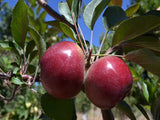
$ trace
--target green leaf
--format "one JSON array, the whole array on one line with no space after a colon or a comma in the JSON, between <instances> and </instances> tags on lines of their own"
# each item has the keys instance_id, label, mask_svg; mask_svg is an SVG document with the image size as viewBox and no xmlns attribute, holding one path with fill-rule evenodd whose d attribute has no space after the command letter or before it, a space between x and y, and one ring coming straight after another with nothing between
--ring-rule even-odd
<instances>
[{"instance_id":1,"label":"green leaf","mask_svg":"<svg viewBox=\"0 0 160 120\"><path fill-rule=\"evenodd\" d=\"M11 81L15 84L18 85L22 85L24 83L17 77L12 77Z\"/></svg>"},{"instance_id":2,"label":"green leaf","mask_svg":"<svg viewBox=\"0 0 160 120\"><path fill-rule=\"evenodd\" d=\"M121 22L121 23L118 28L117 28L113 37L112 44L112 46L114 46L121 43L126 41L129 40L133 39L141 35L150 31L159 26L160 26L160 17L148 15L144 16L140 16L125 20L126 21Z\"/></svg>"},{"instance_id":3,"label":"green leaf","mask_svg":"<svg viewBox=\"0 0 160 120\"><path fill-rule=\"evenodd\" d=\"M34 10L33 12L32 8L29 7L28 10L28 15L34 17L35 15L34 14Z\"/></svg>"},{"instance_id":4,"label":"green leaf","mask_svg":"<svg viewBox=\"0 0 160 120\"><path fill-rule=\"evenodd\" d=\"M29 41L26 47L26 56L27 56L32 52L35 47L35 43L34 40L30 40L32 41Z\"/></svg>"},{"instance_id":5,"label":"green leaf","mask_svg":"<svg viewBox=\"0 0 160 120\"><path fill-rule=\"evenodd\" d=\"M160 52L160 39L159 41L156 37L150 36L141 36L137 37L124 43L123 46L133 47L131 46L141 48L145 48L159 52Z\"/></svg>"},{"instance_id":6,"label":"green leaf","mask_svg":"<svg viewBox=\"0 0 160 120\"><path fill-rule=\"evenodd\" d=\"M36 14L39 14L42 7L41 8L40 4L36 10Z\"/></svg>"},{"instance_id":7,"label":"green leaf","mask_svg":"<svg viewBox=\"0 0 160 120\"><path fill-rule=\"evenodd\" d=\"M147 86L148 85L144 82L140 83L142 84L142 88L143 94L147 102L149 102L149 94Z\"/></svg>"},{"instance_id":8,"label":"green leaf","mask_svg":"<svg viewBox=\"0 0 160 120\"><path fill-rule=\"evenodd\" d=\"M12 51L19 59L20 61L21 59L21 50L20 52L19 47L15 42L11 41L0 41L0 49L3 49Z\"/></svg>"},{"instance_id":9,"label":"green leaf","mask_svg":"<svg viewBox=\"0 0 160 120\"><path fill-rule=\"evenodd\" d=\"M103 24L106 31L107 31L117 24L124 20L128 18L125 13L123 9L121 7L117 6L112 6L108 7L105 11L103 15Z\"/></svg>"},{"instance_id":10,"label":"green leaf","mask_svg":"<svg viewBox=\"0 0 160 120\"><path fill-rule=\"evenodd\" d=\"M66 35L72 39L72 40L76 41L75 37L76 39L74 31L68 26L65 24L61 22L57 21L49 21L45 23L48 23L46 24L53 26L53 28L55 28L61 31Z\"/></svg>"},{"instance_id":11,"label":"green leaf","mask_svg":"<svg viewBox=\"0 0 160 120\"><path fill-rule=\"evenodd\" d=\"M36 67L34 65L30 64L27 69L27 73L28 72L31 74L35 73L36 69Z\"/></svg>"},{"instance_id":12,"label":"green leaf","mask_svg":"<svg viewBox=\"0 0 160 120\"><path fill-rule=\"evenodd\" d=\"M125 10L127 16L129 17L133 16L134 13L136 13L140 6L140 5L141 4L137 3L132 5L128 8L127 8L126 12Z\"/></svg>"},{"instance_id":13,"label":"green leaf","mask_svg":"<svg viewBox=\"0 0 160 120\"><path fill-rule=\"evenodd\" d=\"M160 76L160 72L159 74L160 68L160 55L157 53L147 49L137 49L139 50L132 51L128 53L125 57L127 59L136 63L137 64L138 64L144 68L145 69L158 76Z\"/></svg>"},{"instance_id":14,"label":"green leaf","mask_svg":"<svg viewBox=\"0 0 160 120\"><path fill-rule=\"evenodd\" d=\"M73 0L66 0L69 7L71 8Z\"/></svg>"},{"instance_id":15,"label":"green leaf","mask_svg":"<svg viewBox=\"0 0 160 120\"><path fill-rule=\"evenodd\" d=\"M36 0L30 0L32 1L28 1L31 3L32 7L35 7L36 5Z\"/></svg>"},{"instance_id":16,"label":"green leaf","mask_svg":"<svg viewBox=\"0 0 160 120\"><path fill-rule=\"evenodd\" d=\"M67 2L60 2L58 8L59 6L59 11L62 15L63 16L64 16L66 20L70 22L72 25L73 23L73 22L70 10L68 6Z\"/></svg>"},{"instance_id":17,"label":"green leaf","mask_svg":"<svg viewBox=\"0 0 160 120\"><path fill-rule=\"evenodd\" d=\"M72 19L74 19L74 22L77 23L79 15L79 12L81 5L82 0L65 0L68 2L63 2L59 3L59 10L62 15L72 24L73 24L73 20ZM72 16L71 14L72 11ZM73 14L73 18L72 17Z\"/></svg>"},{"instance_id":18,"label":"green leaf","mask_svg":"<svg viewBox=\"0 0 160 120\"><path fill-rule=\"evenodd\" d=\"M38 32L37 30L30 26L29 27L30 34L34 40L38 50L39 54L39 59L40 59L46 50L46 44L44 40Z\"/></svg>"},{"instance_id":19,"label":"green leaf","mask_svg":"<svg viewBox=\"0 0 160 120\"><path fill-rule=\"evenodd\" d=\"M11 50L19 59L21 62L21 52L18 45L14 42L10 41L9 40L9 45L11 48Z\"/></svg>"},{"instance_id":20,"label":"green leaf","mask_svg":"<svg viewBox=\"0 0 160 120\"><path fill-rule=\"evenodd\" d=\"M60 100L53 97L48 94L44 94L41 98L41 105L43 110L47 116L48 117L54 120L71 120L75 117L75 113L74 109L75 110L73 102L74 101L70 99L64 100Z\"/></svg>"},{"instance_id":21,"label":"green leaf","mask_svg":"<svg viewBox=\"0 0 160 120\"><path fill-rule=\"evenodd\" d=\"M46 11L42 11L38 18L40 20L44 21L47 14L47 12Z\"/></svg>"},{"instance_id":22,"label":"green leaf","mask_svg":"<svg viewBox=\"0 0 160 120\"><path fill-rule=\"evenodd\" d=\"M34 51L30 53L29 63L30 61L31 63L33 59L38 55L38 51L36 50L34 50Z\"/></svg>"},{"instance_id":23,"label":"green leaf","mask_svg":"<svg viewBox=\"0 0 160 120\"><path fill-rule=\"evenodd\" d=\"M108 4L110 1L111 0L92 0L86 7L84 10L83 18L86 25L90 30L93 30L95 23L98 18L102 12Z\"/></svg>"},{"instance_id":24,"label":"green leaf","mask_svg":"<svg viewBox=\"0 0 160 120\"><path fill-rule=\"evenodd\" d=\"M160 17L160 11L158 10L150 10L152 11L148 11L148 12L144 14L147 15L153 15L159 17Z\"/></svg>"},{"instance_id":25,"label":"green leaf","mask_svg":"<svg viewBox=\"0 0 160 120\"><path fill-rule=\"evenodd\" d=\"M152 101L154 101L156 97L155 90L156 86L154 86L152 82L146 81L147 87L149 94L149 102L152 103L154 102Z\"/></svg>"},{"instance_id":26,"label":"green leaf","mask_svg":"<svg viewBox=\"0 0 160 120\"><path fill-rule=\"evenodd\" d=\"M3 58L2 56L0 59L0 73L2 69L3 72L8 72L7 67L7 66L4 61L5 60L1 58Z\"/></svg>"},{"instance_id":27,"label":"green leaf","mask_svg":"<svg viewBox=\"0 0 160 120\"><path fill-rule=\"evenodd\" d=\"M125 114L132 120L136 120L136 118L133 112L128 104L124 101L123 101L115 107Z\"/></svg>"},{"instance_id":28,"label":"green leaf","mask_svg":"<svg viewBox=\"0 0 160 120\"><path fill-rule=\"evenodd\" d=\"M79 15L79 11L81 6L82 0L72 0L72 5L71 10L73 14L73 16L75 23L77 23Z\"/></svg>"},{"instance_id":29,"label":"green leaf","mask_svg":"<svg viewBox=\"0 0 160 120\"><path fill-rule=\"evenodd\" d=\"M18 0L18 1L13 10L13 17L11 23L11 31L14 38L14 39L19 46L23 48L24 46L24 44L27 32L28 25L29 23L27 14L27 10L28 8L24 1L25 0Z\"/></svg>"},{"instance_id":30,"label":"green leaf","mask_svg":"<svg viewBox=\"0 0 160 120\"><path fill-rule=\"evenodd\" d=\"M145 117L147 120L151 120L150 119L147 113L143 107L139 104L135 104L136 106L141 112Z\"/></svg>"},{"instance_id":31,"label":"green leaf","mask_svg":"<svg viewBox=\"0 0 160 120\"><path fill-rule=\"evenodd\" d=\"M10 41L0 41L0 49L12 50L10 49L12 49L11 46L9 46Z\"/></svg>"}]
</instances>

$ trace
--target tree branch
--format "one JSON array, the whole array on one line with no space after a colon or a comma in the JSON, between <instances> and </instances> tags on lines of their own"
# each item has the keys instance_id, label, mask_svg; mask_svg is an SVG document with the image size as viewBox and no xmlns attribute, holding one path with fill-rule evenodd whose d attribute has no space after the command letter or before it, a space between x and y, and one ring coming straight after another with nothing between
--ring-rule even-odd
<instances>
[{"instance_id":1,"label":"tree branch","mask_svg":"<svg viewBox=\"0 0 160 120\"><path fill-rule=\"evenodd\" d=\"M6 100L8 102L12 101L14 99L16 92L16 91L18 87L18 85L15 85L14 89L10 98L5 98L4 96L0 94L1 99L0 100L1 101Z\"/></svg>"},{"instance_id":2,"label":"tree branch","mask_svg":"<svg viewBox=\"0 0 160 120\"><path fill-rule=\"evenodd\" d=\"M50 7L47 3L48 2L46 2L43 0L37 0L37 2L38 2L40 6L42 6L45 11L55 19L58 21L62 22L66 24L70 27L76 32L74 25L73 25L64 18L64 17L60 15Z\"/></svg>"}]
</instances>

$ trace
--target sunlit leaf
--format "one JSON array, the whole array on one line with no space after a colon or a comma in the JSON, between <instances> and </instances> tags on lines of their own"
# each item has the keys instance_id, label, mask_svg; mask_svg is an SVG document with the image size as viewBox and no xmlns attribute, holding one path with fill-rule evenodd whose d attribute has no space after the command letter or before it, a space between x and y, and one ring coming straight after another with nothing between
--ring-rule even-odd
<instances>
[{"instance_id":1,"label":"sunlit leaf","mask_svg":"<svg viewBox=\"0 0 160 120\"><path fill-rule=\"evenodd\" d=\"M41 98L41 105L43 110L47 116L48 117L54 120L71 120L76 116L75 114L75 110L74 112L75 108L74 107L73 100L69 99L65 100L60 100L53 97L48 94L44 94Z\"/></svg>"},{"instance_id":2,"label":"sunlit leaf","mask_svg":"<svg viewBox=\"0 0 160 120\"><path fill-rule=\"evenodd\" d=\"M60 2L58 8L59 6L59 11L62 15L63 16L64 16L66 20L73 24L73 22L70 10L68 6L67 2Z\"/></svg>"},{"instance_id":3,"label":"sunlit leaf","mask_svg":"<svg viewBox=\"0 0 160 120\"><path fill-rule=\"evenodd\" d=\"M126 12L125 10L127 16L129 17L133 15L135 13L136 13L140 6L140 5L141 4L137 3L132 5L128 8L127 8Z\"/></svg>"},{"instance_id":4,"label":"sunlit leaf","mask_svg":"<svg viewBox=\"0 0 160 120\"><path fill-rule=\"evenodd\" d=\"M12 77L12 79L11 79L13 83L17 85L20 85L25 84L19 79L21 78L16 77Z\"/></svg>"},{"instance_id":5,"label":"sunlit leaf","mask_svg":"<svg viewBox=\"0 0 160 120\"><path fill-rule=\"evenodd\" d=\"M119 44L128 40L130 40L139 36L150 31L159 26L160 26L160 17L148 15L144 16L139 16L129 19L126 20L122 22L121 23L118 28L117 28L113 37L112 44L113 46Z\"/></svg>"},{"instance_id":6,"label":"sunlit leaf","mask_svg":"<svg viewBox=\"0 0 160 120\"><path fill-rule=\"evenodd\" d=\"M147 102L149 102L149 94L147 86L148 85L144 82L140 83L142 84L142 88L143 94Z\"/></svg>"},{"instance_id":7,"label":"sunlit leaf","mask_svg":"<svg viewBox=\"0 0 160 120\"><path fill-rule=\"evenodd\" d=\"M84 11L83 18L86 25L90 30L93 30L95 23L98 18L102 12L103 11L110 1L111 0L92 0L86 7Z\"/></svg>"},{"instance_id":8,"label":"sunlit leaf","mask_svg":"<svg viewBox=\"0 0 160 120\"><path fill-rule=\"evenodd\" d=\"M13 10L13 15L11 23L11 28L12 34L14 38L14 39L19 46L23 48L24 46L24 44L27 32L28 24L29 24L27 12L28 7L27 6L24 1L25 0L18 0L17 4L16 5Z\"/></svg>"},{"instance_id":9,"label":"sunlit leaf","mask_svg":"<svg viewBox=\"0 0 160 120\"><path fill-rule=\"evenodd\" d=\"M137 64L138 64L144 68L145 69L158 76L160 76L160 71L159 73L160 69L160 55L157 53L147 49L137 49L139 50L135 50L128 53L125 57L127 59L136 63Z\"/></svg>"},{"instance_id":10,"label":"sunlit leaf","mask_svg":"<svg viewBox=\"0 0 160 120\"><path fill-rule=\"evenodd\" d=\"M106 31L113 27L115 25L128 18L125 13L123 9L121 7L117 6L111 6L109 7L105 10L105 11L103 15L103 23L104 27L106 30Z\"/></svg>"},{"instance_id":11,"label":"sunlit leaf","mask_svg":"<svg viewBox=\"0 0 160 120\"><path fill-rule=\"evenodd\" d=\"M111 0L109 4L109 6L111 6L116 5L121 7L122 5L122 0Z\"/></svg>"}]
</instances>

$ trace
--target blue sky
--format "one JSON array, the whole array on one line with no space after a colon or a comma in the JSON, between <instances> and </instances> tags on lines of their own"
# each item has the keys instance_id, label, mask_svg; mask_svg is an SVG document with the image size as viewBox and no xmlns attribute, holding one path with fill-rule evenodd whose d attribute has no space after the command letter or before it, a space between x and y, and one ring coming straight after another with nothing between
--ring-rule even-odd
<instances>
[{"instance_id":1,"label":"blue sky","mask_svg":"<svg viewBox=\"0 0 160 120\"><path fill-rule=\"evenodd\" d=\"M101 15L96 22L96 23L93 30L93 43L95 46L99 46L100 45L99 41L99 37L102 32L106 32L105 31L102 24L102 15ZM82 17L80 20L79 18L79 23L83 33L86 40L90 40L90 36L91 32L90 31L86 26L84 23ZM55 10L58 12L58 3L61 1L66 1L64 0L48 0L48 4ZM122 8L125 10L127 9L130 4L130 0L123 0ZM17 1L18 0L5 0L2 2L6 2L11 6L15 6L15 5ZM46 19L47 21L52 20L54 19L48 15L47 15ZM86 4L90 2L92 0L84 0L82 1Z\"/></svg>"}]
</instances>

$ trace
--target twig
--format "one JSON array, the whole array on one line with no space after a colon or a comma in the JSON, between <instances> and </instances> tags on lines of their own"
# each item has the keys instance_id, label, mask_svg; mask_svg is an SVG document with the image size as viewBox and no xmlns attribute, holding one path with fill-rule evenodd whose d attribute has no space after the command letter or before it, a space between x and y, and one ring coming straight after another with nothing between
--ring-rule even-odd
<instances>
[{"instance_id":1,"label":"twig","mask_svg":"<svg viewBox=\"0 0 160 120\"><path fill-rule=\"evenodd\" d=\"M24 74L27 72L28 62L26 59L25 52L24 48L23 47L23 55L24 61L24 65L22 66L21 73Z\"/></svg>"},{"instance_id":2,"label":"twig","mask_svg":"<svg viewBox=\"0 0 160 120\"><path fill-rule=\"evenodd\" d=\"M41 93L32 88L30 88L30 90L40 95L43 95Z\"/></svg>"},{"instance_id":3,"label":"twig","mask_svg":"<svg viewBox=\"0 0 160 120\"><path fill-rule=\"evenodd\" d=\"M9 84L7 80L4 80L5 84L7 85L10 90L14 89L9 85Z\"/></svg>"},{"instance_id":4,"label":"twig","mask_svg":"<svg viewBox=\"0 0 160 120\"><path fill-rule=\"evenodd\" d=\"M39 67L39 63L36 68L35 74L32 82L31 83L31 87L35 82L36 80Z\"/></svg>"},{"instance_id":5,"label":"twig","mask_svg":"<svg viewBox=\"0 0 160 120\"><path fill-rule=\"evenodd\" d=\"M75 31L76 31L74 25L73 25L67 21L64 17L60 15L55 11L43 0L37 0L37 1L41 7L42 6L45 10L45 11L55 19L58 21L62 22L66 24L70 27Z\"/></svg>"},{"instance_id":6,"label":"twig","mask_svg":"<svg viewBox=\"0 0 160 120\"><path fill-rule=\"evenodd\" d=\"M2 72L0 74L0 79L10 79L11 77L12 76L6 73Z\"/></svg>"}]
</instances>

